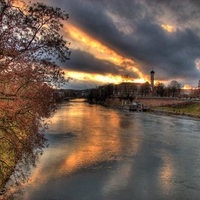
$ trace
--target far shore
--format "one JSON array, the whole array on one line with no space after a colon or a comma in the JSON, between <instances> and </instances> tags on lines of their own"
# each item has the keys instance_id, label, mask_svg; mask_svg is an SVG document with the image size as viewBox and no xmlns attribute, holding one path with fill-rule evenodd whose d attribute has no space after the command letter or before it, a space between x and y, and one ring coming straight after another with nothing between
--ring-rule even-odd
<instances>
[{"instance_id":1,"label":"far shore","mask_svg":"<svg viewBox=\"0 0 200 200\"><path fill-rule=\"evenodd\" d=\"M160 106L153 106L148 109L149 112L152 112L160 114L178 115L186 116L196 118L200 118L200 102L188 101L190 102L185 102L177 104L168 105Z\"/></svg>"},{"instance_id":2,"label":"far shore","mask_svg":"<svg viewBox=\"0 0 200 200\"><path fill-rule=\"evenodd\" d=\"M185 113L183 112L173 111L169 111L161 109L149 109L146 111L151 112L157 114L173 115L178 115L190 117L195 118L200 118L200 114Z\"/></svg>"},{"instance_id":3,"label":"far shore","mask_svg":"<svg viewBox=\"0 0 200 200\"><path fill-rule=\"evenodd\" d=\"M185 116L196 118L200 118L200 100L181 99L167 98L153 98L155 97L148 98L144 97L140 97L132 101L127 101L121 100L118 98L108 98L104 101L94 102L93 103L101 104L101 105L114 108L123 109L125 105L130 105L134 103L134 102L138 102L143 105L144 111L149 112L151 112L159 114L176 115L180 115Z\"/></svg>"}]
</instances>

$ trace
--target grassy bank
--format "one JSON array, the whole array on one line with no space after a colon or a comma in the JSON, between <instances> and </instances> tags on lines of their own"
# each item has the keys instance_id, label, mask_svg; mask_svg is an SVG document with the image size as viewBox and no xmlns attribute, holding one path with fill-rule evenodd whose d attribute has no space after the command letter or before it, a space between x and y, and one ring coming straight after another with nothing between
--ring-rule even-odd
<instances>
[{"instance_id":1,"label":"grassy bank","mask_svg":"<svg viewBox=\"0 0 200 200\"><path fill-rule=\"evenodd\" d=\"M183 103L171 105L161 106L155 106L151 107L151 111L158 112L164 112L172 114L183 115L191 116L192 117L196 117L200 118L200 102L185 102Z\"/></svg>"}]
</instances>

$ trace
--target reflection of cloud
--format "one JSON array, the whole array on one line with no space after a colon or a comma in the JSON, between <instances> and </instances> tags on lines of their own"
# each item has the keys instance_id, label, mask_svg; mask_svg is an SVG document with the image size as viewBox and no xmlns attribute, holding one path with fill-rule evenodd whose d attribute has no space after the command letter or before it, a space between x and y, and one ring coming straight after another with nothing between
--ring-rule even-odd
<instances>
[{"instance_id":1,"label":"reflection of cloud","mask_svg":"<svg viewBox=\"0 0 200 200\"><path fill-rule=\"evenodd\" d=\"M162 184L160 184L163 191L163 193L167 193L171 190L172 184L172 178L174 175L174 168L173 163L174 165L173 158L169 153L163 153L162 157L163 161L163 164L161 168L160 167L160 172L159 176L161 183Z\"/></svg>"},{"instance_id":2,"label":"reflection of cloud","mask_svg":"<svg viewBox=\"0 0 200 200\"><path fill-rule=\"evenodd\" d=\"M109 179L104 182L107 183L103 186L102 191L103 189L103 194L108 195L106 194L113 193L115 191L119 190L120 187L120 190L127 187L128 183L129 183L129 179L130 179L133 168L132 167L132 163L130 162L126 163L118 166L118 168L112 173L111 173L110 177L107 178Z\"/></svg>"},{"instance_id":3,"label":"reflection of cloud","mask_svg":"<svg viewBox=\"0 0 200 200\"><path fill-rule=\"evenodd\" d=\"M53 130L57 130L58 134L49 135L54 138L54 143L58 140L62 141L56 148L52 147L46 149L42 159L42 163L38 165L36 169L34 170L29 182L25 184L29 187L36 188L41 187L56 177L61 177L70 175L78 172L83 169L92 168L95 166L100 166L104 162L108 163L111 161L121 159L121 155L128 154L131 156L137 155L141 145L137 135L125 138L126 142L122 139L121 133L118 128L120 125L121 117L118 112L110 110L103 115L108 117L102 117L99 113L97 107L93 106L93 110L74 108L78 105L74 102L74 106L68 106L58 111L52 119L51 118L52 123L49 127ZM77 137L71 139L71 143L65 136L66 130L68 131L72 128L76 127L77 133ZM120 172L124 171L124 185L126 184L126 180L130 172L130 166L126 165L123 165L118 168L119 173ZM113 173L108 182L111 191L113 187L111 182L122 177L118 173L115 178ZM90 123L91 119L96 119L91 123ZM90 126L87 126L89 122Z\"/></svg>"},{"instance_id":4,"label":"reflection of cloud","mask_svg":"<svg viewBox=\"0 0 200 200\"><path fill-rule=\"evenodd\" d=\"M83 145L82 142L77 147L77 149L68 156L65 161L60 167L59 171L63 173L73 173L82 168L86 168L92 165L97 164L100 162L113 160L113 155L117 155L120 154L121 148L121 142L119 134L117 131L113 131L111 136L110 134L109 139L110 140L105 141L105 136L101 129L97 129L91 134L93 135L88 136ZM97 124L101 121L101 117L95 116L95 120ZM113 119L117 120L118 118L112 116Z\"/></svg>"}]
</instances>

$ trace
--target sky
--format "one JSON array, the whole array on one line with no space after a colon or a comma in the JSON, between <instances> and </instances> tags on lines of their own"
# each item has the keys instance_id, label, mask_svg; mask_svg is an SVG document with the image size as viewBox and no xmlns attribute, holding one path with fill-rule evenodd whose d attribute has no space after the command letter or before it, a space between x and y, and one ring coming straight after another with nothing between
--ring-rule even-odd
<instances>
[{"instance_id":1,"label":"sky","mask_svg":"<svg viewBox=\"0 0 200 200\"><path fill-rule=\"evenodd\" d=\"M61 65L67 76L74 78L64 87L70 89L84 89L97 87L109 83L119 83L123 81L122 76L129 74L130 80L128 81L139 82L150 81L150 72L153 68L155 72L155 79L156 83L164 83L166 87L172 80L176 80L183 87L197 87L200 76L200 0L83 0L37 0L53 7L59 7L64 10L69 14L69 18L64 24L63 35L70 44L71 55L70 60Z\"/></svg>"}]
</instances>

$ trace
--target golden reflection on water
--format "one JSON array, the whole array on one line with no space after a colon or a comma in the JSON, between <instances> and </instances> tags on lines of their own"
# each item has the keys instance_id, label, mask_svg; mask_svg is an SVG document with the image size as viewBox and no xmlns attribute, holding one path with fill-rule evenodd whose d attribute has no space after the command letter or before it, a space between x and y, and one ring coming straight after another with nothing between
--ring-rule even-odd
<instances>
[{"instance_id":1,"label":"golden reflection on water","mask_svg":"<svg viewBox=\"0 0 200 200\"><path fill-rule=\"evenodd\" d=\"M185 197L189 200L191 190L194 198L198 194L199 174L198 161L195 161L196 167L192 170L190 164L195 157L187 158L191 155L198 155L198 143L195 142L191 149L192 141L196 140L187 134L189 130L198 131L192 136L200 137L198 132L200 125L195 122L179 119L166 116L159 116L148 113L126 112L93 105L91 106L80 103L70 102L71 106L64 104L52 119L47 136L50 142L50 147L44 150L44 154L40 157L40 161L35 169L33 169L29 180L23 187L23 198L17 198L22 200L37 199L52 199L51 198L60 199L88 199L121 199L128 197L125 199L175 199L172 197ZM188 146L190 149L188 153Z\"/></svg>"},{"instance_id":2,"label":"golden reflection on water","mask_svg":"<svg viewBox=\"0 0 200 200\"><path fill-rule=\"evenodd\" d=\"M174 164L173 155L168 154L170 153L165 152L164 151L162 155L163 163L163 164L161 168L160 169L159 177L161 184L161 188L163 191L163 193L167 193L171 190L173 179L174 173L175 175L174 168Z\"/></svg>"},{"instance_id":3,"label":"golden reflection on water","mask_svg":"<svg viewBox=\"0 0 200 200\"><path fill-rule=\"evenodd\" d=\"M86 168L90 166L99 162L108 161L112 160L114 155L120 155L121 149L121 142L120 134L119 130L115 128L119 122L119 115L115 112L110 111L113 113L106 118L107 119L102 119L102 116L98 115L98 111L97 113L93 112L88 114L90 120L95 119L95 124L93 129L92 124L90 128L89 126L88 128L87 133L88 134L85 138L85 140L81 140L81 142L77 145L77 149L74 151L67 157L65 161L62 166L61 164L60 170L64 173L72 173L79 169L80 168ZM105 123L106 122L109 126L109 128L101 125ZM102 131L106 129L110 129L110 132L104 132Z\"/></svg>"},{"instance_id":4,"label":"golden reflection on water","mask_svg":"<svg viewBox=\"0 0 200 200\"><path fill-rule=\"evenodd\" d=\"M33 170L30 178L28 182L24 184L26 191L38 190L53 180L57 180L64 176L66 181L78 173L84 174L84 170L88 171L93 170L98 170L102 168L106 171L105 167L115 167L105 175L103 185L101 189L102 193L106 195L112 194L119 190L126 190L126 188L137 187L137 181L140 190L145 192L144 187L152 187L157 184L162 194L168 195L172 189L173 185L172 181L174 174L174 156L164 149L157 154L147 151L155 144L156 138L152 138L151 134L144 134L146 127L150 126L149 121L144 125L142 120L133 117L129 118L129 114L122 114L122 112L97 106L88 107L81 104L70 103L72 106L65 106L57 112L51 120L52 122L49 128L49 136L53 136L50 147L46 149L37 167ZM150 163L152 172L157 172L152 175L147 165ZM29 192L24 193L25 199L29 199ZM76 135L73 137L66 137L69 132ZM153 170L152 166L156 166Z\"/></svg>"},{"instance_id":5,"label":"golden reflection on water","mask_svg":"<svg viewBox=\"0 0 200 200\"><path fill-rule=\"evenodd\" d=\"M74 127L79 131L77 137L73 139L76 141L70 149L68 144L53 149L50 148L45 150L47 152L42 157L41 168L39 165L33 172L29 182L27 184L32 187L39 187L44 184L53 177L61 177L65 175L69 175L75 173L79 170L94 167L102 162L108 162L116 159L120 159L120 155L124 154L123 150L132 155L136 155L140 148L140 141L136 138L128 137L125 145L122 139L120 129L119 127L122 119L118 112L112 110L106 111L103 116L98 112L100 107L82 110L74 107L77 105L73 105L58 111L51 120L50 130L53 129L65 129L65 132ZM126 179L129 175L130 171L130 166L124 166L123 169L119 168L117 177L113 174L108 181L108 188L112 188L115 181L122 178ZM51 163L51 157L53 161ZM125 184L122 181L121 184ZM124 171L124 174L121 172Z\"/></svg>"}]
</instances>

